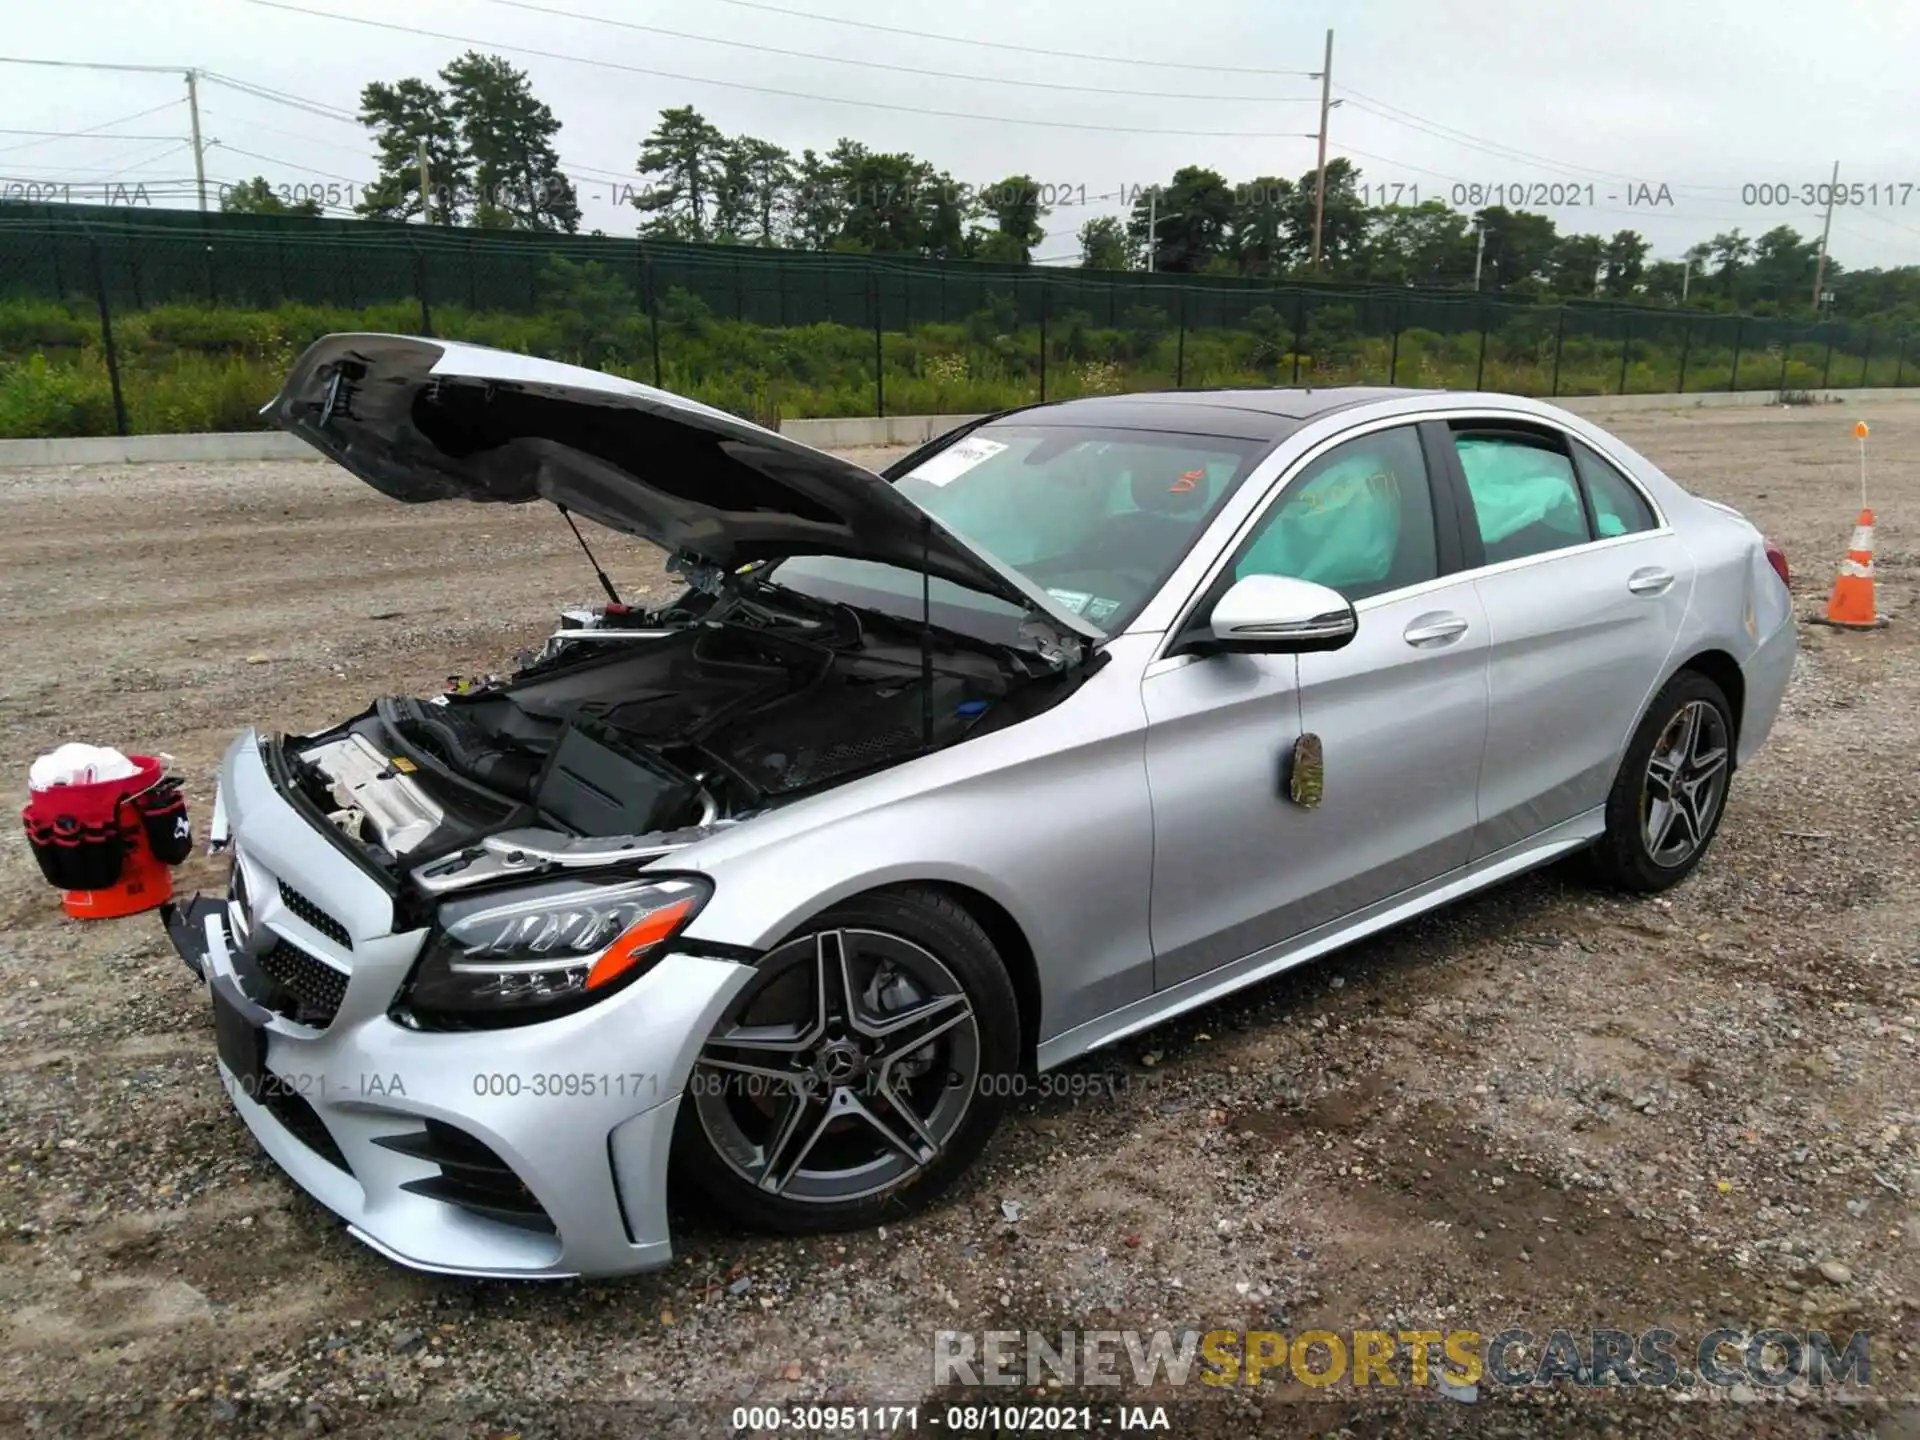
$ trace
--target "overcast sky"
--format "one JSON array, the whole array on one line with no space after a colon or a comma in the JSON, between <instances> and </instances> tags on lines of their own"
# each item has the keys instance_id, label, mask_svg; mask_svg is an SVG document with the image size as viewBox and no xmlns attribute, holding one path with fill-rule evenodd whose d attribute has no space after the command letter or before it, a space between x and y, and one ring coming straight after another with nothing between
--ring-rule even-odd
<instances>
[{"instance_id":1,"label":"overcast sky","mask_svg":"<svg viewBox=\"0 0 1920 1440\"><path fill-rule=\"evenodd\" d=\"M630 235L638 215L610 198L662 108L692 104L723 130L821 150L848 135L876 149L912 151L970 183L1026 172L1076 203L1051 214L1041 258L1072 257L1081 221L1123 207L1110 196L1200 162L1239 180L1312 168L1319 88L1318 71L1327 27L1335 27L1330 153L1350 156L1369 185L1403 186L1401 199L1454 198L1455 185L1560 186L1551 213L1563 232L1640 229L1661 258L1736 225L1751 237L1781 222L1816 236L1821 214L1799 191L1826 181L1837 159L1842 181L1879 186L1878 202L1836 209L1830 250L1849 267L1920 262L1920 8L1888 0L1542 3L1537 0L978 0L948 6L778 0L292 0L306 9L444 33L437 39L234 0L10 0L0 54L43 59L201 68L273 91L279 103L204 81L201 102L212 179L343 185L375 176L364 130L314 110L353 112L365 81L429 75L468 47L498 52L523 69L564 124L559 150L580 187L587 227ZM158 204L190 205L179 182L192 175L183 82L174 77L0 65L0 196L51 183L77 201L143 181ZM1782 184L1787 204L1743 204L1743 186ZM100 127L124 139L46 137ZM653 31L592 23L594 14Z\"/></svg>"}]
</instances>

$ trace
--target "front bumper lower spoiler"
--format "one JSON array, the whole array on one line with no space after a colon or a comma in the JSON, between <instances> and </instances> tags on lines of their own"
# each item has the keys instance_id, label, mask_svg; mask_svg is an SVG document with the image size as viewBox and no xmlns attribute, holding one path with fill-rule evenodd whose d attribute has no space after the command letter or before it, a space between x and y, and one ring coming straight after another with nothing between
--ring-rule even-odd
<instances>
[{"instance_id":1,"label":"front bumper lower spoiler","mask_svg":"<svg viewBox=\"0 0 1920 1440\"><path fill-rule=\"evenodd\" d=\"M204 982L207 978L208 954L207 922L211 919L222 918L226 909L224 900L197 894L184 903L169 901L161 907L161 918L169 938L180 958L197 980Z\"/></svg>"}]
</instances>

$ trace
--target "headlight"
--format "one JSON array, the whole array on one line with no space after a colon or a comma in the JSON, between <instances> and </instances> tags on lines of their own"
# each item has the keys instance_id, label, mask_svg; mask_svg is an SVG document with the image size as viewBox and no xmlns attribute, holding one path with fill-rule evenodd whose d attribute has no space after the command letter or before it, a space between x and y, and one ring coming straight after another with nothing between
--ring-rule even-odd
<instances>
[{"instance_id":1,"label":"headlight","mask_svg":"<svg viewBox=\"0 0 1920 1440\"><path fill-rule=\"evenodd\" d=\"M510 898L477 897L441 907L441 932L431 941L401 1002L414 1019L428 1025L482 1026L527 1023L570 1012L612 993L648 970L664 952L664 946L692 920L711 894L711 882L693 876L654 876L643 880L593 881L580 877L516 890Z\"/></svg>"}]
</instances>

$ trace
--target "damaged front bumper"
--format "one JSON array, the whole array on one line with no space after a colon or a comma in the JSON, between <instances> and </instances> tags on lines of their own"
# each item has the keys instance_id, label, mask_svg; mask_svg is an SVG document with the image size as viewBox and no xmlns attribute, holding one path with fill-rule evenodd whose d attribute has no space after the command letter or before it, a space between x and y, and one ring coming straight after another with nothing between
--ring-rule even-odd
<instances>
[{"instance_id":1,"label":"damaged front bumper","mask_svg":"<svg viewBox=\"0 0 1920 1440\"><path fill-rule=\"evenodd\" d=\"M666 1202L668 1154L680 1099L703 1037L750 972L745 965L671 953L643 978L599 1005L558 1019L510 1028L451 1033L411 1030L388 1016L427 935L424 929L395 934L392 898L277 790L251 732L228 749L219 780L237 877L231 896L170 906L165 923L174 946L206 987L216 1015L220 1073L234 1105L263 1147L291 1178L346 1221L356 1237L400 1263L441 1273L526 1278L615 1275L658 1267L671 1258ZM286 1005L282 976L303 994L299 1006Z\"/></svg>"}]
</instances>

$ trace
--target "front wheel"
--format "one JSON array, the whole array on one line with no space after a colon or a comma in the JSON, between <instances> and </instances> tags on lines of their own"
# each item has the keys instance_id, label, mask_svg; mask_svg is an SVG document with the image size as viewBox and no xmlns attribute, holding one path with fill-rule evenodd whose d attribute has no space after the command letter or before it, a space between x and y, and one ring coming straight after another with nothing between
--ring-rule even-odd
<instances>
[{"instance_id":1,"label":"front wheel","mask_svg":"<svg viewBox=\"0 0 1920 1440\"><path fill-rule=\"evenodd\" d=\"M1658 693L1628 747L1607 804L1605 832L1593 850L1598 878L1619 888L1645 893L1663 891L1687 877L1705 856L1724 812L1733 766L1731 709L1719 685L1695 671L1682 671Z\"/></svg>"},{"instance_id":2,"label":"front wheel","mask_svg":"<svg viewBox=\"0 0 1920 1440\"><path fill-rule=\"evenodd\" d=\"M1018 1068L1020 1023L1013 987L987 935L964 909L936 890L904 889L862 896L826 912L760 960L755 976L714 1025L695 1064L676 1129L674 1154L685 1175L734 1220L755 1228L799 1234L861 1227L918 1209L953 1181L991 1138L1010 1087L993 1083Z\"/></svg>"}]
</instances>

